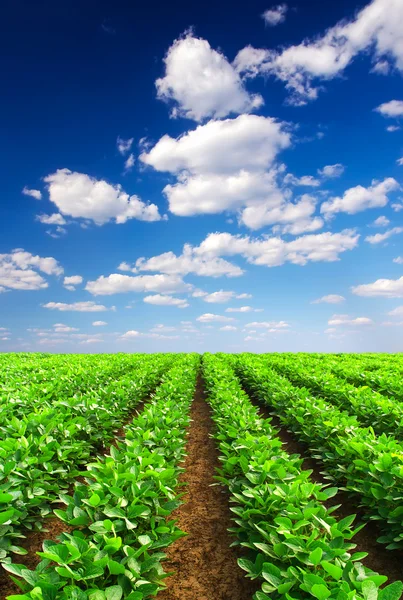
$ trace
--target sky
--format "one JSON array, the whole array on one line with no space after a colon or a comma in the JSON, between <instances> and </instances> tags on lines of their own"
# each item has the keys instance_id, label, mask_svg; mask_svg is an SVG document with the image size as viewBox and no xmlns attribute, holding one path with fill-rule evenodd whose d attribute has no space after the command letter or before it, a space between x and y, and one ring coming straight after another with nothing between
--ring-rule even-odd
<instances>
[{"instance_id":1,"label":"sky","mask_svg":"<svg viewBox=\"0 0 403 600\"><path fill-rule=\"evenodd\" d=\"M170 3L87 0L50 1L6 0L2 9L0 123L2 134L2 200L0 204L0 351L77 352L240 351L403 352L403 0L374 0L367 2L305 0L276 4L261 0L238 5L228 1L192 3L176 0Z\"/></svg>"}]
</instances>

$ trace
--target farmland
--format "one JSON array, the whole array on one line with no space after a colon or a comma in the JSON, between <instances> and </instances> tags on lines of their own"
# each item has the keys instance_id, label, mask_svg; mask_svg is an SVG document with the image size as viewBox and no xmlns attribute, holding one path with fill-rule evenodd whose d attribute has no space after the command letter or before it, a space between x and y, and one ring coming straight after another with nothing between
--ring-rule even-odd
<instances>
[{"instance_id":1,"label":"farmland","mask_svg":"<svg viewBox=\"0 0 403 600\"><path fill-rule=\"evenodd\" d=\"M403 593L403 358L399 355L246 354L160 354L92 355L8 354L0 355L0 597L12 600L140 600L156 597L161 600L265 600L272 599L398 600Z\"/></svg>"}]
</instances>

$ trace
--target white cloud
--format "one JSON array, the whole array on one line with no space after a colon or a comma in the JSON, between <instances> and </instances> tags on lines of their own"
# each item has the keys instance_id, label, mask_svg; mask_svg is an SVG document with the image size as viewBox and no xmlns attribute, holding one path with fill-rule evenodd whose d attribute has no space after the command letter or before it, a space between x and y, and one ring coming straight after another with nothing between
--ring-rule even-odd
<instances>
[{"instance_id":1,"label":"white cloud","mask_svg":"<svg viewBox=\"0 0 403 600\"><path fill-rule=\"evenodd\" d=\"M205 257L196 253L195 249L190 244L185 244L182 254L178 256L171 252L167 252L157 256L148 259L144 258L139 258L136 262L136 268L140 271L155 271L173 275L183 275L194 274L199 276L216 277L224 276L231 277L237 277L243 274L243 270L239 267L223 259L216 257Z\"/></svg>"},{"instance_id":2,"label":"white cloud","mask_svg":"<svg viewBox=\"0 0 403 600\"><path fill-rule=\"evenodd\" d=\"M383 116L389 118L394 118L398 117L403 116L403 101L399 100L393 100L382 104L375 109L378 112Z\"/></svg>"},{"instance_id":3,"label":"white cloud","mask_svg":"<svg viewBox=\"0 0 403 600\"><path fill-rule=\"evenodd\" d=\"M273 50L256 49L249 46L240 51L234 61L234 67L247 78L258 74L274 76L285 83L286 88L291 92L289 102L296 105L301 105L317 98L320 88L314 85L315 80L329 80L340 75L358 54L370 51L375 65L382 61L392 64L399 70L403 72L403 37L401 25L403 18L403 5L401 0L373 0L352 18L343 20L312 41L304 40L300 45L293 45L278 52Z\"/></svg>"},{"instance_id":4,"label":"white cloud","mask_svg":"<svg viewBox=\"0 0 403 600\"><path fill-rule=\"evenodd\" d=\"M263 312L263 309L255 309L249 306L241 306L243 307L236 308L232 307L225 310L225 312L234 313L240 313L259 312Z\"/></svg>"},{"instance_id":5,"label":"white cloud","mask_svg":"<svg viewBox=\"0 0 403 600\"><path fill-rule=\"evenodd\" d=\"M401 256L399 256L393 259L393 261L394 263L399 264L403 264L403 257Z\"/></svg>"},{"instance_id":6,"label":"white cloud","mask_svg":"<svg viewBox=\"0 0 403 600\"><path fill-rule=\"evenodd\" d=\"M389 225L390 224L390 220L385 216L380 216L373 222L371 226L376 227L385 227Z\"/></svg>"},{"instance_id":7,"label":"white cloud","mask_svg":"<svg viewBox=\"0 0 403 600\"><path fill-rule=\"evenodd\" d=\"M236 71L223 54L211 48L210 44L204 39L193 37L192 33L188 33L183 37L173 42L164 59L165 67L165 76L156 80L156 85L158 98L167 101L171 100L176 103L171 113L172 117L181 116L198 121L208 117L222 118L232 113L238 114L248 112L260 107L264 102L260 95L250 95L245 89L241 79Z\"/></svg>"},{"instance_id":8,"label":"white cloud","mask_svg":"<svg viewBox=\"0 0 403 600\"><path fill-rule=\"evenodd\" d=\"M271 26L275 26L285 21L286 15L288 8L286 4L279 4L281 5L274 6L263 13L262 17L267 25Z\"/></svg>"},{"instance_id":9,"label":"white cloud","mask_svg":"<svg viewBox=\"0 0 403 600\"><path fill-rule=\"evenodd\" d=\"M64 228L60 226L56 226L56 229L52 230L53 229L47 230L46 229L46 234L55 239L57 239L66 234L67 232L68 231Z\"/></svg>"},{"instance_id":10,"label":"white cloud","mask_svg":"<svg viewBox=\"0 0 403 600\"><path fill-rule=\"evenodd\" d=\"M117 269L121 271L127 271L125 272L132 271L132 269L129 263L125 262L121 262L117 268Z\"/></svg>"},{"instance_id":11,"label":"white cloud","mask_svg":"<svg viewBox=\"0 0 403 600\"><path fill-rule=\"evenodd\" d=\"M371 236L368 236L364 239L371 244L378 244L388 239L392 236L403 232L403 227L395 227L391 229L381 234L381 233L376 234Z\"/></svg>"},{"instance_id":12,"label":"white cloud","mask_svg":"<svg viewBox=\"0 0 403 600\"><path fill-rule=\"evenodd\" d=\"M399 306L392 310L393 311L388 312L388 315L393 316L403 316L403 306Z\"/></svg>"},{"instance_id":13,"label":"white cloud","mask_svg":"<svg viewBox=\"0 0 403 600\"><path fill-rule=\"evenodd\" d=\"M385 75L389 74L391 68L389 62L385 60L378 60L374 65L371 70L372 73L375 73L381 75Z\"/></svg>"},{"instance_id":14,"label":"white cloud","mask_svg":"<svg viewBox=\"0 0 403 600\"><path fill-rule=\"evenodd\" d=\"M102 326L106 326L107 324L107 322L103 321L95 321L91 324L96 327Z\"/></svg>"},{"instance_id":15,"label":"white cloud","mask_svg":"<svg viewBox=\"0 0 403 600\"><path fill-rule=\"evenodd\" d=\"M347 326L345 325L352 326L369 325L374 324L372 320L366 317L362 317L352 318L347 315L342 314L342 315L335 314L329 319L328 324L333 327L338 326Z\"/></svg>"},{"instance_id":16,"label":"white cloud","mask_svg":"<svg viewBox=\"0 0 403 600\"><path fill-rule=\"evenodd\" d=\"M142 152L140 159L157 170L172 173L177 177L176 183L166 185L163 191L168 200L170 211L179 216L190 216L200 214L217 214L227 211L239 212L239 220L249 227L257 228L269 223L275 223L278 213L283 223L286 219L299 217L293 215L294 204L288 209L288 195L280 188L277 180L284 170L284 166L273 166L273 162L280 151L290 145L291 137L285 124L278 122L272 118L253 115L242 115L234 119L219 121L211 121L175 139L165 135L159 141L148 153ZM300 181L305 185L313 183L313 178L305 177ZM258 209L260 217L256 217Z\"/></svg>"},{"instance_id":17,"label":"white cloud","mask_svg":"<svg viewBox=\"0 0 403 600\"><path fill-rule=\"evenodd\" d=\"M219 330L222 331L236 331L238 327L227 325L226 326L220 327Z\"/></svg>"},{"instance_id":18,"label":"white cloud","mask_svg":"<svg viewBox=\"0 0 403 600\"><path fill-rule=\"evenodd\" d=\"M399 166L403 166L403 157L400 158L396 160L398 161L396 161Z\"/></svg>"},{"instance_id":19,"label":"white cloud","mask_svg":"<svg viewBox=\"0 0 403 600\"><path fill-rule=\"evenodd\" d=\"M83 281L83 277L78 275L74 276L65 277L63 283L64 287L70 291L75 291L75 286L80 285Z\"/></svg>"},{"instance_id":20,"label":"white cloud","mask_svg":"<svg viewBox=\"0 0 403 600\"><path fill-rule=\"evenodd\" d=\"M75 332L79 331L79 329L74 327L71 327L60 323L53 325L55 333L59 333L57 334L64 333L68 333Z\"/></svg>"},{"instance_id":21,"label":"white cloud","mask_svg":"<svg viewBox=\"0 0 403 600\"><path fill-rule=\"evenodd\" d=\"M43 258L20 249L17 249L7 254L0 254L0 292L12 289L17 290L36 290L43 289L48 287L48 283L38 271L50 275L62 275L63 269L54 257L47 257Z\"/></svg>"},{"instance_id":22,"label":"white cloud","mask_svg":"<svg viewBox=\"0 0 403 600\"><path fill-rule=\"evenodd\" d=\"M42 195L41 191L35 189L31 189L25 186L22 191L23 194L34 198L37 200L41 200L42 199Z\"/></svg>"},{"instance_id":23,"label":"white cloud","mask_svg":"<svg viewBox=\"0 0 403 600\"><path fill-rule=\"evenodd\" d=\"M337 304L342 302L346 300L343 296L334 294L329 294L331 295L326 295L311 302L311 304L327 303L332 304Z\"/></svg>"},{"instance_id":24,"label":"white cloud","mask_svg":"<svg viewBox=\"0 0 403 600\"><path fill-rule=\"evenodd\" d=\"M121 336L121 339L135 339L142 335L139 332L135 330L130 330Z\"/></svg>"},{"instance_id":25,"label":"white cloud","mask_svg":"<svg viewBox=\"0 0 403 600\"><path fill-rule=\"evenodd\" d=\"M290 173L284 177L284 183L288 185L301 186L312 187L316 187L320 186L320 181L316 178L310 175L299 177L299 178Z\"/></svg>"},{"instance_id":26,"label":"white cloud","mask_svg":"<svg viewBox=\"0 0 403 600\"><path fill-rule=\"evenodd\" d=\"M125 172L129 172L133 167L135 163L135 158L133 153L131 153L126 160L124 164L124 166Z\"/></svg>"},{"instance_id":27,"label":"white cloud","mask_svg":"<svg viewBox=\"0 0 403 600\"><path fill-rule=\"evenodd\" d=\"M196 320L203 323L218 322L230 322L236 320L233 318L227 317L223 315L219 315L210 313L205 313L197 318Z\"/></svg>"},{"instance_id":28,"label":"white cloud","mask_svg":"<svg viewBox=\"0 0 403 600\"><path fill-rule=\"evenodd\" d=\"M324 166L322 169L318 169L318 174L325 178L337 178L341 176L344 172L345 168L341 163L336 163L336 164Z\"/></svg>"},{"instance_id":29,"label":"white cloud","mask_svg":"<svg viewBox=\"0 0 403 600\"><path fill-rule=\"evenodd\" d=\"M396 280L390 279L378 279L373 283L360 285L352 287L352 291L356 296L377 297L396 298L403 297L403 276Z\"/></svg>"},{"instance_id":30,"label":"white cloud","mask_svg":"<svg viewBox=\"0 0 403 600\"><path fill-rule=\"evenodd\" d=\"M386 127L386 131L389 132L395 132L400 130L401 128L400 126L394 125L390 125Z\"/></svg>"},{"instance_id":31,"label":"white cloud","mask_svg":"<svg viewBox=\"0 0 403 600\"><path fill-rule=\"evenodd\" d=\"M147 296L142 300L146 303L161 306L175 306L178 308L185 308L189 306L188 302L184 299L175 298L169 295L165 295L157 294L158 295Z\"/></svg>"},{"instance_id":32,"label":"white cloud","mask_svg":"<svg viewBox=\"0 0 403 600\"><path fill-rule=\"evenodd\" d=\"M55 213L51 215L41 214L43 215L37 215L36 218L39 221L44 224L53 225L62 225L66 224L66 222L62 215L58 213Z\"/></svg>"},{"instance_id":33,"label":"white cloud","mask_svg":"<svg viewBox=\"0 0 403 600\"><path fill-rule=\"evenodd\" d=\"M398 190L400 187L397 181L393 178L387 178L380 182L373 180L371 186L367 188L360 185L349 189L345 191L342 197L334 197L325 202L321 206L321 213L328 215L344 212L350 214L354 214L372 208L382 207L386 206L389 200L387 194L394 191Z\"/></svg>"},{"instance_id":34,"label":"white cloud","mask_svg":"<svg viewBox=\"0 0 403 600\"><path fill-rule=\"evenodd\" d=\"M112 274L108 276L100 276L97 280L88 282L85 289L94 295L111 295L119 293L136 292L150 292L177 293L191 291L192 286L185 284L182 278L176 275L166 274L131 276L119 274Z\"/></svg>"},{"instance_id":35,"label":"white cloud","mask_svg":"<svg viewBox=\"0 0 403 600\"><path fill-rule=\"evenodd\" d=\"M102 225L112 220L119 224L124 223L128 220L133 218L143 221L159 221L161 217L155 204L147 204L141 201L136 195L130 196L122 190L120 185L112 185L103 180L97 180L86 174L71 171L67 169L60 169L44 178L44 180L48 185L50 199L58 208L63 215L91 220L98 225Z\"/></svg>"},{"instance_id":36,"label":"white cloud","mask_svg":"<svg viewBox=\"0 0 403 600\"><path fill-rule=\"evenodd\" d=\"M99 312L104 311L111 310L104 306L96 303L92 301L85 301L81 302L70 303L72 304L57 302L49 302L41 306L48 309L61 311L63 312L67 311L84 312Z\"/></svg>"},{"instance_id":37,"label":"white cloud","mask_svg":"<svg viewBox=\"0 0 403 600\"><path fill-rule=\"evenodd\" d=\"M208 294L200 290L196 290L192 295L194 297L203 297L204 302L213 303L225 303L232 299L242 299L249 298L252 296L249 294L237 294L232 291L227 291L221 290Z\"/></svg>"},{"instance_id":38,"label":"white cloud","mask_svg":"<svg viewBox=\"0 0 403 600\"><path fill-rule=\"evenodd\" d=\"M290 135L284 128L284 124L269 117L243 114L236 118L219 121L211 121L194 129L175 139L167 135L163 136L148 153L142 153L140 158L144 163L153 167L159 171L164 171L176 174L183 171L193 174L232 174L237 173L241 170L266 170L272 163L279 152L290 145Z\"/></svg>"},{"instance_id":39,"label":"white cloud","mask_svg":"<svg viewBox=\"0 0 403 600\"><path fill-rule=\"evenodd\" d=\"M132 146L134 139L135 138L130 138L126 140L118 136L117 141L117 148L120 154L124 155L128 152L129 152Z\"/></svg>"},{"instance_id":40,"label":"white cloud","mask_svg":"<svg viewBox=\"0 0 403 600\"><path fill-rule=\"evenodd\" d=\"M354 230L344 230L339 233L326 232L314 235L305 235L287 243L279 237L269 237L265 236L253 239L248 236L233 235L228 233L215 233L209 234L199 247L195 248L196 253L205 257L242 255L250 264L270 267L279 266L287 262L295 264L304 265L311 261L316 262L322 261L331 262L339 260L339 255L345 251L354 249L358 244L359 234Z\"/></svg>"},{"instance_id":41,"label":"white cloud","mask_svg":"<svg viewBox=\"0 0 403 600\"><path fill-rule=\"evenodd\" d=\"M151 327L150 332L155 333L169 333L173 331L176 331L176 328L171 326L167 326L163 324L157 324L152 328ZM190 324L192 322L181 322L184 323L188 323Z\"/></svg>"},{"instance_id":42,"label":"white cloud","mask_svg":"<svg viewBox=\"0 0 403 600\"><path fill-rule=\"evenodd\" d=\"M290 326L287 322L283 321L271 321L269 322L252 322L245 325L245 328L250 329L248 328L257 329L265 329L270 331L273 330L277 330L288 329Z\"/></svg>"}]
</instances>

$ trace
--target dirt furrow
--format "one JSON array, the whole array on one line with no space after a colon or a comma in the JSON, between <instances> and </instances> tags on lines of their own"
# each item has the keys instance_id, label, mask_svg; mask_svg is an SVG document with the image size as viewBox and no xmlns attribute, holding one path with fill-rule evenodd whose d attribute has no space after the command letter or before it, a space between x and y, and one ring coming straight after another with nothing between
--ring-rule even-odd
<instances>
[{"instance_id":1,"label":"dirt furrow","mask_svg":"<svg viewBox=\"0 0 403 600\"><path fill-rule=\"evenodd\" d=\"M227 530L231 523L228 496L219 485L212 486L215 469L219 465L218 456L214 440L210 436L213 429L213 423L210 413L210 408L204 397L202 381L199 377L191 414L192 421L189 430L186 451L185 470L180 480L187 483L184 503L172 516L178 520L178 526L189 534L167 549L168 560L164 564L165 570L174 573L167 581L167 589L157 595L158 600L243 600L250 600L258 587L244 577L243 571L237 566L238 550L229 546L233 541Z\"/></svg>"}]
</instances>

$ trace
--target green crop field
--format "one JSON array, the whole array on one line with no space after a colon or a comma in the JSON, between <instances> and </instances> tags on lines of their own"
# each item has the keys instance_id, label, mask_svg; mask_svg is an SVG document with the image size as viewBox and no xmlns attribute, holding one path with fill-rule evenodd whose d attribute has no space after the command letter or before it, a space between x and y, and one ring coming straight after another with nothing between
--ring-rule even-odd
<instances>
[{"instance_id":1,"label":"green crop field","mask_svg":"<svg viewBox=\"0 0 403 600\"><path fill-rule=\"evenodd\" d=\"M143 354L61 355L20 353L0 355L0 596L12 600L141 600L155 597L165 600L299 600L398 600L402 595L403 545L403 359L402 355L364 354ZM200 594L199 581L210 587L209 597Z\"/></svg>"}]
</instances>

